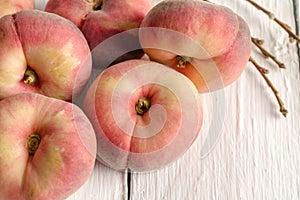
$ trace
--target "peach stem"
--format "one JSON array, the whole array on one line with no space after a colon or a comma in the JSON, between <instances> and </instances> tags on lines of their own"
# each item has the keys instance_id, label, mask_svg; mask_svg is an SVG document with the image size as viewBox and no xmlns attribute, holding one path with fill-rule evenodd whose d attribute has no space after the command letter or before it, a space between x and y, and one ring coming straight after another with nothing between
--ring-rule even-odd
<instances>
[{"instance_id":1,"label":"peach stem","mask_svg":"<svg viewBox=\"0 0 300 200\"><path fill-rule=\"evenodd\" d=\"M38 77L35 71L29 67L28 67L25 72L24 75L24 79L23 79L25 84L33 85L37 85L38 83Z\"/></svg>"},{"instance_id":2,"label":"peach stem","mask_svg":"<svg viewBox=\"0 0 300 200\"><path fill-rule=\"evenodd\" d=\"M32 133L27 139L27 141L26 146L30 156L33 156L38 148L40 143L41 139L40 135L36 133Z\"/></svg>"},{"instance_id":3,"label":"peach stem","mask_svg":"<svg viewBox=\"0 0 300 200\"><path fill-rule=\"evenodd\" d=\"M151 100L149 98L143 97L141 98L137 101L137 102L135 106L136 113L139 115L143 115L144 114L150 109L151 105Z\"/></svg>"},{"instance_id":4,"label":"peach stem","mask_svg":"<svg viewBox=\"0 0 300 200\"><path fill-rule=\"evenodd\" d=\"M192 59L192 58L186 56L182 56L178 55L177 57L176 55L176 58L178 62L177 67L182 68L184 68L185 67L187 63L191 63Z\"/></svg>"}]
</instances>

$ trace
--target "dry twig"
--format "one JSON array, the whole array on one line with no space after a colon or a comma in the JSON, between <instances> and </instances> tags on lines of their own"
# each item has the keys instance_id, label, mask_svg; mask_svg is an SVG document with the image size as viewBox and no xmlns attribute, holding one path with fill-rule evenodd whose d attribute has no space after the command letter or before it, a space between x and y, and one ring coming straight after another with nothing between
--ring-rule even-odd
<instances>
[{"instance_id":1,"label":"dry twig","mask_svg":"<svg viewBox=\"0 0 300 200\"><path fill-rule=\"evenodd\" d=\"M300 42L300 37L292 31L290 26L283 22L278 19L275 15L275 14L264 8L252 0L245 0L248 2L253 5L253 6L259 10L260 10L266 14L270 19L274 21L284 29L289 35L290 41L294 41L295 39L299 44Z\"/></svg>"},{"instance_id":2,"label":"dry twig","mask_svg":"<svg viewBox=\"0 0 300 200\"><path fill-rule=\"evenodd\" d=\"M259 39L252 37L251 39L253 44L259 48L262 53L266 58L270 58L277 64L279 68L285 68L285 64L281 62L273 55L263 47L264 40Z\"/></svg>"},{"instance_id":3,"label":"dry twig","mask_svg":"<svg viewBox=\"0 0 300 200\"><path fill-rule=\"evenodd\" d=\"M260 73L266 82L269 87L270 87L276 98L280 107L280 111L283 115L285 118L287 115L288 111L285 107L283 102L279 95L279 93L278 91L267 76L266 77L266 72L264 68L259 65L253 58L254 57L250 57L249 61L253 64Z\"/></svg>"},{"instance_id":4,"label":"dry twig","mask_svg":"<svg viewBox=\"0 0 300 200\"><path fill-rule=\"evenodd\" d=\"M278 91L270 80L270 79L265 75L269 73L269 70L261 66L256 62L252 56L251 55L248 61L252 63L262 76L263 78L271 89L275 96L280 107L280 111L284 117L286 117L288 113L288 111L285 107L283 102L279 95ZM300 43L300 39L298 35L297 35L291 31L291 27L276 18L274 14L264 8L253 1L251 0L245 0L250 3L257 8L257 9L262 11L269 16L270 19L273 20L281 26L289 35L290 41L296 40L296 41ZM259 48L262 54L267 58L271 58L279 67L280 68L285 68L285 64L281 62L273 55L263 47L264 40L259 39L252 37L251 36L251 40L254 45ZM211 3L213 3L208 0L202 0Z\"/></svg>"}]
</instances>

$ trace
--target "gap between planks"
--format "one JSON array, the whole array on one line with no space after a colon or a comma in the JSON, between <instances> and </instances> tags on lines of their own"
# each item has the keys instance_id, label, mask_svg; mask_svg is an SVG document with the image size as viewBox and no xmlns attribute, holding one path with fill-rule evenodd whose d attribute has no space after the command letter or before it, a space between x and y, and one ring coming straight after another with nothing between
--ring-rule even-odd
<instances>
[{"instance_id":1,"label":"gap between planks","mask_svg":"<svg viewBox=\"0 0 300 200\"><path fill-rule=\"evenodd\" d=\"M294 15L295 27L295 31L298 36L299 34L299 28L300 24L299 19L300 15L299 17L299 0L293 0L293 9ZM297 45L297 51L299 59L300 59L300 48L299 44L295 44ZM300 61L299 63L299 72L300 70ZM297 78L300 79L300 76Z\"/></svg>"}]
</instances>

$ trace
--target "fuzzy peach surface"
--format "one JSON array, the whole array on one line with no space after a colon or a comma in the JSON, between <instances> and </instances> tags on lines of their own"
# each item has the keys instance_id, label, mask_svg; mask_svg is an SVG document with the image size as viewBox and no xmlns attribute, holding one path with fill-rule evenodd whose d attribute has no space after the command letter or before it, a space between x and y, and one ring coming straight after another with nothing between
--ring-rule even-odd
<instances>
[{"instance_id":1,"label":"fuzzy peach surface","mask_svg":"<svg viewBox=\"0 0 300 200\"><path fill-rule=\"evenodd\" d=\"M162 1L148 12L141 24L141 27L156 27L167 28L184 34L192 39L200 45L207 52L207 56L203 55L197 59L202 59L207 58L206 56L214 57L223 54L233 43L238 31L238 20L236 15L229 9L223 6L214 5L203 1L188 0L184 1L176 0L174 1ZM151 42L159 42L161 38L157 38L149 35L150 39L142 35L141 41L142 45L148 41ZM180 44L177 48L180 49Z\"/></svg>"},{"instance_id":2,"label":"fuzzy peach surface","mask_svg":"<svg viewBox=\"0 0 300 200\"><path fill-rule=\"evenodd\" d=\"M91 173L94 166L96 147L96 141L93 129L87 118L79 108L69 103L37 94L31 94L27 93L10 97L0 101L0 106L1 110L0 115L0 183L2 186L0 189L0 199L61 199L65 198L79 188L87 179ZM30 156L26 147L26 143L28 136L33 133L38 133L41 137L41 142L37 150L33 156Z\"/></svg>"},{"instance_id":3,"label":"fuzzy peach surface","mask_svg":"<svg viewBox=\"0 0 300 200\"><path fill-rule=\"evenodd\" d=\"M6 15L11 14L18 12L22 10L33 10L34 8L34 0L21 0L23 1L15 0L3 0L1 1L0 2L0 18Z\"/></svg>"},{"instance_id":4,"label":"fuzzy peach surface","mask_svg":"<svg viewBox=\"0 0 300 200\"><path fill-rule=\"evenodd\" d=\"M176 71L154 62L142 60L130 60L112 66L102 72L89 88L84 101L84 109L92 123L98 139L98 143L97 158L103 163L115 169L123 169L128 168L139 171L150 170L161 167L174 160L184 153L193 142L198 134L202 124L202 105L196 89L190 80ZM135 105L139 99L145 97L151 100L151 108L142 115L136 114Z\"/></svg>"},{"instance_id":5,"label":"fuzzy peach surface","mask_svg":"<svg viewBox=\"0 0 300 200\"><path fill-rule=\"evenodd\" d=\"M221 89L237 80L245 68L250 56L251 50L251 36L249 28L246 22L239 16L227 7L222 6L202 1L190 0L183 1L179 0L168 1L168 0L159 3L147 14L142 22L139 33L141 45L151 60L164 64L172 68L185 75L192 80L200 93L205 93ZM183 58L188 60L184 65L180 66L179 62L183 61Z\"/></svg>"},{"instance_id":6,"label":"fuzzy peach surface","mask_svg":"<svg viewBox=\"0 0 300 200\"><path fill-rule=\"evenodd\" d=\"M66 18L73 22L77 26L81 29L88 42L91 49L94 49L98 44L102 42L106 39L120 32L132 29L139 27L141 22L146 14L152 7L152 2L149 0L137 0L133 1L123 0L116 1L110 0L104 0L102 1L98 0L94 1L80 0L67 0L63 1L55 0L49 0L46 6L45 11L57 14Z\"/></svg>"},{"instance_id":7,"label":"fuzzy peach surface","mask_svg":"<svg viewBox=\"0 0 300 200\"><path fill-rule=\"evenodd\" d=\"M70 100L73 93L80 91L87 80L91 72L91 57L88 45L84 37L78 28L74 24L63 18L53 14L40 11L22 11L12 15L8 15L0 19L0 41L4 48L0 49L0 99L15 94L23 92L35 92L65 100ZM28 67L32 68L36 73L40 82L34 86L23 83L24 72ZM77 85L74 84L76 79Z\"/></svg>"}]
</instances>

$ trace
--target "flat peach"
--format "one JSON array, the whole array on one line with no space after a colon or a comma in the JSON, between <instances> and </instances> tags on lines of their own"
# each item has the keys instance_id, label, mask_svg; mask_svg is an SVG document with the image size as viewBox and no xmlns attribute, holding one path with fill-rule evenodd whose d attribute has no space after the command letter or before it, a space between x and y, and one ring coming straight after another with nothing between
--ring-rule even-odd
<instances>
[{"instance_id":1,"label":"flat peach","mask_svg":"<svg viewBox=\"0 0 300 200\"><path fill-rule=\"evenodd\" d=\"M202 122L202 106L196 89L192 82L187 78L174 70L163 66L155 62L142 60L129 60L112 66L103 71L93 83L90 87L85 97L84 105L84 109L93 125L98 139L98 150L97 155L99 160L112 168L121 170L129 168L135 171L141 171L152 170L163 166L175 160L186 151L198 135ZM146 109L147 102L151 102L148 109Z\"/></svg>"},{"instance_id":2,"label":"flat peach","mask_svg":"<svg viewBox=\"0 0 300 200\"><path fill-rule=\"evenodd\" d=\"M225 87L234 82L242 73L249 59L251 50L251 36L249 28L246 22L239 16L226 7L202 1L190 0L185 1L177 0L172 1L164 1L160 3L151 10L144 19L139 30L139 34L142 47L151 60L161 63L174 69L190 78L201 93L214 91Z\"/></svg>"},{"instance_id":3,"label":"flat peach","mask_svg":"<svg viewBox=\"0 0 300 200\"><path fill-rule=\"evenodd\" d=\"M0 199L36 200L39 199L64 199L73 193L83 185L92 173L94 167L96 152L96 140L93 128L89 121L80 108L73 104L60 100L33 93L23 93L0 100L0 182L1 186L0 191Z\"/></svg>"},{"instance_id":4,"label":"flat peach","mask_svg":"<svg viewBox=\"0 0 300 200\"><path fill-rule=\"evenodd\" d=\"M80 30L73 24L69 21L57 15L35 10L28 10L26 11L21 11L15 14L6 16L0 19L0 40L3 48L0 51L0 99L19 93L26 92L37 92L49 96L65 100L71 100L72 94L80 91L88 79L91 72L91 57L89 48L86 40ZM34 71L34 75L28 78L28 70ZM76 78L78 88L74 88Z\"/></svg>"}]
</instances>

